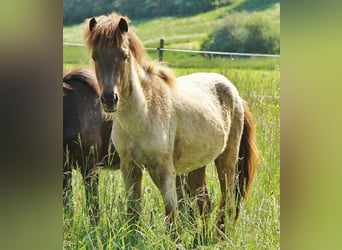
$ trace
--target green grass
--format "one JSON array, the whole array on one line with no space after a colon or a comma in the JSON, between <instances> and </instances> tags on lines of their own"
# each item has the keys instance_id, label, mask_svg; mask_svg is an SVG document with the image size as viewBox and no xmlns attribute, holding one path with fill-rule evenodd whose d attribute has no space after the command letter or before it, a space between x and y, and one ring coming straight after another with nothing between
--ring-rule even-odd
<instances>
[{"instance_id":1,"label":"green grass","mask_svg":"<svg viewBox=\"0 0 342 250\"><path fill-rule=\"evenodd\" d=\"M198 71L214 71L224 74L236 85L244 99L248 101L256 120L258 145L261 154L258 173L248 200L242 211L242 215L237 225L227 231L227 240L218 241L215 236L215 211L211 213L209 221L210 235L207 245L199 249L280 249L280 150L279 146L280 132L279 111L280 107L279 98L279 70L232 69L222 66L214 70L210 68L175 68L176 75L180 75ZM102 211L100 225L94 228L89 226L84 199L84 190L79 172L73 171L74 214L71 218L67 210L64 214L64 249L91 249L95 248L106 249L144 249L148 248L159 249L174 249L175 245L165 233L165 228L163 224L164 208L160 193L152 182L147 173L144 174L141 222L138 234L131 234L128 226L125 221L125 193L123 187L123 182L119 171L101 170L100 175L100 206ZM199 229L189 222L189 216L185 215L179 219L183 222L181 232L182 242L187 249L191 248L194 232ZM212 163L207 169L207 176L209 191L212 198L212 206L216 206L219 195L218 181L215 168Z\"/></svg>"},{"instance_id":2,"label":"green grass","mask_svg":"<svg viewBox=\"0 0 342 250\"><path fill-rule=\"evenodd\" d=\"M231 57L207 59L200 55L192 54L164 52L164 63L172 68L177 76L199 71L216 72L223 74L236 85L242 97L248 101L257 124L257 137L260 154L259 170L247 202L243 208L240 220L236 226L227 228L227 238L222 241L217 240L214 229L215 211L211 213L209 220L209 236L208 243L200 249L280 249L280 243L280 98L280 58L243 58ZM125 194L120 171L115 171L104 169L100 171L100 183L99 187L101 215L100 224L96 227L90 227L85 206L84 189L79 171L73 171L72 194L71 206L75 209L72 216L70 211L64 210L64 249L175 249L175 244L165 232L165 227L162 222L164 218L164 209L161 195L146 172L143 176L143 189L142 212L138 233L132 234L125 220ZM206 13L187 18L165 18L157 20L146 20L133 22L137 29L137 33L147 47L157 47L160 38L165 37L167 48L199 49L199 45L222 16L235 6L230 6ZM63 71L77 67L93 68L85 47L64 46L63 59ZM182 242L186 249L191 248L194 234L198 228L189 222L189 215L180 215ZM213 208L217 205L219 194L218 182L215 168L212 164L207 167L207 180ZM63 28L64 42L71 42L82 43L83 24ZM156 51L148 51L151 59L157 59L158 55Z\"/></svg>"}]
</instances>

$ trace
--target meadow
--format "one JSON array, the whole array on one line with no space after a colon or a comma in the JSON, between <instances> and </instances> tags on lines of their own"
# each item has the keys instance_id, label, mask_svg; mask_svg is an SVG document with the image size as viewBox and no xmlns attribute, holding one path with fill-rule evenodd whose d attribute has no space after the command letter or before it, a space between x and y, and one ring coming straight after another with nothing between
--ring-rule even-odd
<instances>
[{"instance_id":1,"label":"meadow","mask_svg":"<svg viewBox=\"0 0 342 250\"><path fill-rule=\"evenodd\" d=\"M209 236L205 245L196 249L280 249L280 243L280 81L279 58L256 58L216 57L208 58L195 54L165 52L164 63L173 69L177 76L201 71L222 73L236 85L241 95L249 104L257 125L257 141L260 155L258 172L248 199L242 210L241 216L237 225L227 227L225 239L221 241L216 239L215 228L215 209L219 196L219 190L216 170L214 164L210 164L206 170L209 193L211 197L213 210L209 218ZM164 217L164 207L160 193L152 182L147 172L144 173L143 186L142 213L136 234L131 232L125 220L125 194L120 171L114 171L109 168L100 169L99 197L101 213L100 223L97 227L90 226L85 205L84 189L80 174L77 170L73 171L71 208L73 208L73 213L65 209L63 219L64 230L63 249L175 249L176 245L165 232ZM179 36L167 31L163 35L167 42L164 46L170 48L198 49L198 45L204 37L202 30L212 27L205 22L215 23L218 18L230 8L225 7L211 12L190 17L191 31L178 29ZM133 23L146 47L157 47L160 36L155 36L157 29L164 30L168 27L177 27L186 21L181 18L165 18L160 20L144 21ZM85 47L64 46L63 57L63 71L78 67L93 68ZM183 244L186 249L191 249L194 235L200 228L192 223L189 214L179 214L181 238ZM82 24L64 28L64 41L82 43ZM157 59L157 51L149 51L150 59ZM186 36L181 33L190 34ZM187 203L192 204L189 199Z\"/></svg>"}]
</instances>

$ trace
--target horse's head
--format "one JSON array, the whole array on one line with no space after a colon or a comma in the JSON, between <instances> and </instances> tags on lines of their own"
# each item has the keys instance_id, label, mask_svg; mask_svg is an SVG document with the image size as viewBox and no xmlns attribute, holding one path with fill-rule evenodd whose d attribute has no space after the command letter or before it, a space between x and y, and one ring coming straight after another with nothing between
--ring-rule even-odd
<instances>
[{"instance_id":1,"label":"horse's head","mask_svg":"<svg viewBox=\"0 0 342 250\"><path fill-rule=\"evenodd\" d=\"M93 17L87 21L85 35L86 42L94 62L96 75L101 89L101 100L105 112L116 112L119 99L118 90L124 85L127 79L129 51L128 30L128 25L129 19L117 14L113 14L108 16Z\"/></svg>"}]
</instances>

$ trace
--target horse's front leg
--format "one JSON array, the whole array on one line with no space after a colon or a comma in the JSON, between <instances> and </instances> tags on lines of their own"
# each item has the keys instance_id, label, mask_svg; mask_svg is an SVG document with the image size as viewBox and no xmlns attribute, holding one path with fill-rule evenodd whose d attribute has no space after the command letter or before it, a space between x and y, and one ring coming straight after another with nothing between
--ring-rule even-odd
<instances>
[{"instance_id":1,"label":"horse's front leg","mask_svg":"<svg viewBox=\"0 0 342 250\"><path fill-rule=\"evenodd\" d=\"M94 171L90 176L85 176L84 178L86 197L86 202L91 225L95 227L96 226L98 225L100 215L99 212L99 206L98 185L98 173Z\"/></svg>"},{"instance_id":2,"label":"horse's front leg","mask_svg":"<svg viewBox=\"0 0 342 250\"><path fill-rule=\"evenodd\" d=\"M141 189L142 181L142 169L134 164L135 163L131 163L126 165L126 164L121 166L121 168L125 185L125 190L126 188L128 202L127 209L127 213L129 217L130 222L135 226L139 219L140 214L141 210L141 199L142 193Z\"/></svg>"},{"instance_id":3,"label":"horse's front leg","mask_svg":"<svg viewBox=\"0 0 342 250\"><path fill-rule=\"evenodd\" d=\"M175 225L175 214L177 210L177 198L175 182L176 174L175 176L175 171L172 164L162 166L158 166L153 168L149 168L149 173L153 181L160 191L164 202L165 208L165 213L166 217L165 220L168 226L168 229L171 233L173 238L177 238L177 235Z\"/></svg>"}]
</instances>

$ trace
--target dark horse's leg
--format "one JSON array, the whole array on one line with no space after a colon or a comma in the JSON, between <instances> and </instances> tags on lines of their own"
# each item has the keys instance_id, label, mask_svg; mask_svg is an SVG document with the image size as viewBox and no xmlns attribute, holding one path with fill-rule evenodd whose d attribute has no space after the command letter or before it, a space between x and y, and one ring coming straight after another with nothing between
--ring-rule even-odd
<instances>
[{"instance_id":1,"label":"dark horse's leg","mask_svg":"<svg viewBox=\"0 0 342 250\"><path fill-rule=\"evenodd\" d=\"M70 214L72 215L72 210L70 204L71 190L72 190L71 186L71 182L72 174L71 170L64 170L63 173L63 206L66 211Z\"/></svg>"},{"instance_id":2,"label":"dark horse's leg","mask_svg":"<svg viewBox=\"0 0 342 250\"><path fill-rule=\"evenodd\" d=\"M71 184L72 174L72 159L69 158L70 155L66 146L64 146L63 163L63 169L62 173L63 177L63 207L66 214L70 215L70 218L72 218L73 211L72 210L72 206L70 206L71 200L71 194L72 188Z\"/></svg>"},{"instance_id":3,"label":"dark horse's leg","mask_svg":"<svg viewBox=\"0 0 342 250\"><path fill-rule=\"evenodd\" d=\"M207 232L207 222L209 213L211 209L211 203L205 180L205 171L206 167L205 166L190 172L187 177L187 182L189 187L191 199L196 200L203 225L202 226L201 234L195 236L194 242L194 246L196 246L198 243L199 238L202 245L204 242L205 236Z\"/></svg>"},{"instance_id":4,"label":"dark horse's leg","mask_svg":"<svg viewBox=\"0 0 342 250\"><path fill-rule=\"evenodd\" d=\"M84 165L81 166L81 171L83 179L85 185L86 205L90 219L91 226L96 226L99 221L99 209L98 186L98 169L96 168L96 164L98 160L97 153L97 148L94 146L92 146L87 154L88 155L83 163Z\"/></svg>"},{"instance_id":5,"label":"dark horse's leg","mask_svg":"<svg viewBox=\"0 0 342 250\"><path fill-rule=\"evenodd\" d=\"M72 177L71 171L67 171L63 172L63 204L67 206L68 198L70 195L69 193L71 188L71 175Z\"/></svg>"},{"instance_id":6,"label":"dark horse's leg","mask_svg":"<svg viewBox=\"0 0 342 250\"><path fill-rule=\"evenodd\" d=\"M96 226L98 224L99 220L99 210L98 189L98 173L91 173L89 177L88 175L84 180L85 184L86 200L87 208L89 212L90 222L92 226Z\"/></svg>"}]
</instances>

